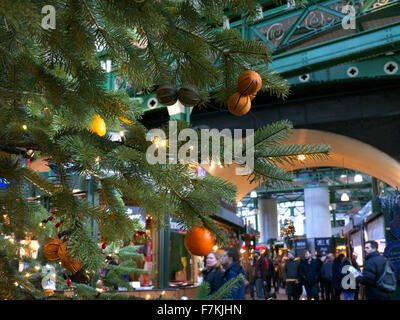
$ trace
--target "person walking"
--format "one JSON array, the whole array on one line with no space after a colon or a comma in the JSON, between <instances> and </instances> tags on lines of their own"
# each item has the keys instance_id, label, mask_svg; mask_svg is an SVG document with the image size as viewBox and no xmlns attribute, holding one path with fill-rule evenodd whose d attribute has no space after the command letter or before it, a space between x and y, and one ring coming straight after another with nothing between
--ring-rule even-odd
<instances>
[{"instance_id":1,"label":"person walking","mask_svg":"<svg viewBox=\"0 0 400 320\"><path fill-rule=\"evenodd\" d=\"M350 262L353 267L359 272L361 272L361 269L358 263L357 262L358 254L355 252L353 252L352 255L351 260ZM356 283L356 287L354 295L354 300L359 300L360 283Z\"/></svg>"},{"instance_id":2,"label":"person walking","mask_svg":"<svg viewBox=\"0 0 400 320\"><path fill-rule=\"evenodd\" d=\"M284 270L284 280L286 283L288 300L298 300L299 298L299 294L298 296L299 290L298 291L299 281L299 277L298 272L300 261L296 261L295 258L295 250L290 250L288 253L288 258L285 263Z\"/></svg>"},{"instance_id":3,"label":"person walking","mask_svg":"<svg viewBox=\"0 0 400 320\"><path fill-rule=\"evenodd\" d=\"M216 252L211 252L207 255L206 260L206 268L202 271L203 281L205 281L209 284L210 290L209 295L213 294L222 286L223 282L223 277L224 273L223 273L221 264L220 257Z\"/></svg>"},{"instance_id":4,"label":"person walking","mask_svg":"<svg viewBox=\"0 0 400 320\"><path fill-rule=\"evenodd\" d=\"M277 257L273 259L273 272L272 277L274 289L274 292L278 292L279 288L278 282L280 281L278 280L279 274L279 264L280 262L278 257Z\"/></svg>"},{"instance_id":5,"label":"person walking","mask_svg":"<svg viewBox=\"0 0 400 320\"><path fill-rule=\"evenodd\" d=\"M267 255L266 257L268 262L266 274L266 279L267 283L266 287L266 291L268 295L271 293L273 279L275 278L274 272L275 273L273 260ZM275 295L275 292L274 293Z\"/></svg>"},{"instance_id":6,"label":"person walking","mask_svg":"<svg viewBox=\"0 0 400 320\"><path fill-rule=\"evenodd\" d=\"M362 274L356 278L356 282L365 286L366 300L390 300L390 294L385 292L379 288L377 284L378 280L384 272L387 260L377 251L378 247L378 243L375 241L367 241L365 245L365 251L366 255L364 267Z\"/></svg>"},{"instance_id":7,"label":"person walking","mask_svg":"<svg viewBox=\"0 0 400 320\"><path fill-rule=\"evenodd\" d=\"M285 263L287 259L287 257L282 257L280 262L279 265L278 279L279 283L278 288L281 287L285 289L286 289L286 284L284 280L284 271Z\"/></svg>"},{"instance_id":8,"label":"person walking","mask_svg":"<svg viewBox=\"0 0 400 320\"><path fill-rule=\"evenodd\" d=\"M304 255L305 259L300 262L299 269L299 275L302 283L305 287L307 294L307 300L315 299L313 300L319 300L318 293L318 282L320 274L320 268L319 264L316 260L312 258L310 251L306 250Z\"/></svg>"},{"instance_id":9,"label":"person walking","mask_svg":"<svg viewBox=\"0 0 400 320\"><path fill-rule=\"evenodd\" d=\"M224 250L224 253L221 259L222 266L226 269L223 278L223 283L225 283L232 279L236 278L240 274L245 275L244 269L239 262L239 254L237 248L229 247ZM245 286L244 281L240 281L238 288L232 290L231 295L231 299L236 300L245 300Z\"/></svg>"},{"instance_id":10,"label":"person walking","mask_svg":"<svg viewBox=\"0 0 400 320\"><path fill-rule=\"evenodd\" d=\"M322 301L323 297L324 293L321 279L321 275L318 280L319 297L320 297ZM315 260L319 263L320 271L323 264L323 258L321 254L317 254Z\"/></svg>"},{"instance_id":11,"label":"person walking","mask_svg":"<svg viewBox=\"0 0 400 320\"><path fill-rule=\"evenodd\" d=\"M341 283L342 277L342 272L341 274L342 268L342 263L344 258L344 254L340 254L334 259L332 267L332 286L334 295L333 296L333 300L340 300L342 289Z\"/></svg>"},{"instance_id":12,"label":"person walking","mask_svg":"<svg viewBox=\"0 0 400 320\"><path fill-rule=\"evenodd\" d=\"M332 299L332 270L334 257L332 253L328 254L324 263L321 268L321 283L323 294L323 299L329 301Z\"/></svg>"},{"instance_id":13,"label":"person walking","mask_svg":"<svg viewBox=\"0 0 400 320\"><path fill-rule=\"evenodd\" d=\"M254 275L256 288L257 296L260 300L265 298L264 292L264 288L266 285L266 266L265 259L264 257L260 255L260 251L257 249L255 249L254 252L255 267L255 271Z\"/></svg>"},{"instance_id":14,"label":"person walking","mask_svg":"<svg viewBox=\"0 0 400 320\"><path fill-rule=\"evenodd\" d=\"M351 266L350 260L345 257L344 256L341 266L341 289L343 293L343 300L354 300L355 287L354 285L354 288L351 288L351 285L349 288L345 287L343 287L343 278L347 276L351 271L349 270L345 273L343 273L345 266Z\"/></svg>"},{"instance_id":15,"label":"person walking","mask_svg":"<svg viewBox=\"0 0 400 320\"><path fill-rule=\"evenodd\" d=\"M249 260L249 264L248 265L245 272L246 274L246 279L248 282L249 289L251 298L254 299L255 294L254 290L255 284L255 278L254 276L255 272L255 268L254 259L250 258Z\"/></svg>"}]
</instances>

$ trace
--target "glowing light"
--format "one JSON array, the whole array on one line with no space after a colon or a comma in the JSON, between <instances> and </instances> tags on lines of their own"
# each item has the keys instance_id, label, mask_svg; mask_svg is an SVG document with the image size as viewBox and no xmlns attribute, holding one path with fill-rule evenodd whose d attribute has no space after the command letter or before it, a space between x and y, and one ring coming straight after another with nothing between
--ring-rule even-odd
<instances>
[{"instance_id":1,"label":"glowing light","mask_svg":"<svg viewBox=\"0 0 400 320\"><path fill-rule=\"evenodd\" d=\"M124 131L121 130L119 133L122 138L124 135Z\"/></svg>"},{"instance_id":2,"label":"glowing light","mask_svg":"<svg viewBox=\"0 0 400 320\"><path fill-rule=\"evenodd\" d=\"M7 239L12 243L14 243L14 239L12 238Z\"/></svg>"},{"instance_id":3,"label":"glowing light","mask_svg":"<svg viewBox=\"0 0 400 320\"><path fill-rule=\"evenodd\" d=\"M96 291L100 292L99 293L103 292L103 289L99 288L96 288Z\"/></svg>"},{"instance_id":4,"label":"glowing light","mask_svg":"<svg viewBox=\"0 0 400 320\"><path fill-rule=\"evenodd\" d=\"M237 204L237 208L242 208L243 206L243 204L240 200Z\"/></svg>"},{"instance_id":5,"label":"glowing light","mask_svg":"<svg viewBox=\"0 0 400 320\"><path fill-rule=\"evenodd\" d=\"M341 196L341 201L345 202L350 200L350 199L347 193L345 191Z\"/></svg>"},{"instance_id":6,"label":"glowing light","mask_svg":"<svg viewBox=\"0 0 400 320\"><path fill-rule=\"evenodd\" d=\"M23 124L25 125L22 125L23 130L27 130L27 125Z\"/></svg>"},{"instance_id":7,"label":"glowing light","mask_svg":"<svg viewBox=\"0 0 400 320\"><path fill-rule=\"evenodd\" d=\"M25 278L29 278L31 276L30 273L26 273L25 276Z\"/></svg>"},{"instance_id":8,"label":"glowing light","mask_svg":"<svg viewBox=\"0 0 400 320\"><path fill-rule=\"evenodd\" d=\"M212 251L217 251L218 250L218 246L216 245L214 245L212 249L214 250Z\"/></svg>"},{"instance_id":9,"label":"glowing light","mask_svg":"<svg viewBox=\"0 0 400 320\"><path fill-rule=\"evenodd\" d=\"M39 271L40 269L40 265L39 267L38 265L34 267L35 271Z\"/></svg>"},{"instance_id":10,"label":"glowing light","mask_svg":"<svg viewBox=\"0 0 400 320\"><path fill-rule=\"evenodd\" d=\"M161 295L165 295L165 291L163 291L162 290Z\"/></svg>"},{"instance_id":11,"label":"glowing light","mask_svg":"<svg viewBox=\"0 0 400 320\"><path fill-rule=\"evenodd\" d=\"M301 154L302 155L298 155L298 157L297 157L299 161L304 161L306 158L306 156Z\"/></svg>"},{"instance_id":12,"label":"glowing light","mask_svg":"<svg viewBox=\"0 0 400 320\"><path fill-rule=\"evenodd\" d=\"M38 227L42 227L43 225L41 221L38 225L40 226Z\"/></svg>"},{"instance_id":13,"label":"glowing light","mask_svg":"<svg viewBox=\"0 0 400 320\"><path fill-rule=\"evenodd\" d=\"M40 246L38 242L39 241L32 241L30 245L31 249L35 251L39 250Z\"/></svg>"},{"instance_id":14,"label":"glowing light","mask_svg":"<svg viewBox=\"0 0 400 320\"><path fill-rule=\"evenodd\" d=\"M145 298L146 300L150 300L150 294L147 294Z\"/></svg>"},{"instance_id":15,"label":"glowing light","mask_svg":"<svg viewBox=\"0 0 400 320\"><path fill-rule=\"evenodd\" d=\"M163 148L167 146L167 140L165 139L161 139L157 137L156 136L153 140L153 143L159 148Z\"/></svg>"},{"instance_id":16,"label":"glowing light","mask_svg":"<svg viewBox=\"0 0 400 320\"><path fill-rule=\"evenodd\" d=\"M241 254L244 254L245 253L245 249L241 248L240 251Z\"/></svg>"},{"instance_id":17,"label":"glowing light","mask_svg":"<svg viewBox=\"0 0 400 320\"><path fill-rule=\"evenodd\" d=\"M14 285L17 286L19 285L18 282L15 282Z\"/></svg>"},{"instance_id":18,"label":"glowing light","mask_svg":"<svg viewBox=\"0 0 400 320\"><path fill-rule=\"evenodd\" d=\"M363 178L361 174L356 174L354 177L354 182L359 183L363 181Z\"/></svg>"},{"instance_id":19,"label":"glowing light","mask_svg":"<svg viewBox=\"0 0 400 320\"><path fill-rule=\"evenodd\" d=\"M257 192L256 191L252 191L250 194L250 197L253 198L257 198Z\"/></svg>"}]
</instances>

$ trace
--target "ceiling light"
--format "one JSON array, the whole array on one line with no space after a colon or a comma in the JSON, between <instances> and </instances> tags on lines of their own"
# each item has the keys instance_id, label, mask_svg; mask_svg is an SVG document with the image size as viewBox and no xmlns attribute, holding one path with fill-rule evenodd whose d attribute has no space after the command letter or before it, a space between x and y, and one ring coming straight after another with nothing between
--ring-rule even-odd
<instances>
[{"instance_id":1,"label":"ceiling light","mask_svg":"<svg viewBox=\"0 0 400 320\"><path fill-rule=\"evenodd\" d=\"M252 191L250 194L250 197L253 198L257 198L257 192L256 191Z\"/></svg>"},{"instance_id":2,"label":"ceiling light","mask_svg":"<svg viewBox=\"0 0 400 320\"><path fill-rule=\"evenodd\" d=\"M243 206L243 204L240 200L237 204L237 208L242 208Z\"/></svg>"},{"instance_id":3,"label":"ceiling light","mask_svg":"<svg viewBox=\"0 0 400 320\"><path fill-rule=\"evenodd\" d=\"M345 191L341 196L341 201L345 201L343 202L348 201L350 200L350 199L347 193Z\"/></svg>"},{"instance_id":4,"label":"ceiling light","mask_svg":"<svg viewBox=\"0 0 400 320\"><path fill-rule=\"evenodd\" d=\"M354 182L359 183L363 181L363 178L361 174L356 174L354 177Z\"/></svg>"}]
</instances>

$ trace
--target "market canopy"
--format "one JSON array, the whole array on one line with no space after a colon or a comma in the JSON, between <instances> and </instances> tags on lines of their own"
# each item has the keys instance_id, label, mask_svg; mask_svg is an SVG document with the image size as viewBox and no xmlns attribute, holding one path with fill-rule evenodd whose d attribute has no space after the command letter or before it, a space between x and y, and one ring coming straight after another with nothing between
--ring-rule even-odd
<instances>
[{"instance_id":1,"label":"market canopy","mask_svg":"<svg viewBox=\"0 0 400 320\"><path fill-rule=\"evenodd\" d=\"M332 152L329 160L313 160L298 162L294 165L284 165L284 170L290 171L307 168L318 167L340 167L357 171L367 174L380 180L395 188L400 185L400 163L385 153L372 146L352 138L334 133L316 130L302 129L294 129L291 138L284 143L289 144L323 144L330 145ZM235 169L239 166L233 163L230 167L223 167L215 166L212 168L208 165L201 165L206 171L215 176L219 176L237 186L237 196L236 201L240 201L244 196L257 187L260 183L250 183L247 176L235 175Z\"/></svg>"}]
</instances>

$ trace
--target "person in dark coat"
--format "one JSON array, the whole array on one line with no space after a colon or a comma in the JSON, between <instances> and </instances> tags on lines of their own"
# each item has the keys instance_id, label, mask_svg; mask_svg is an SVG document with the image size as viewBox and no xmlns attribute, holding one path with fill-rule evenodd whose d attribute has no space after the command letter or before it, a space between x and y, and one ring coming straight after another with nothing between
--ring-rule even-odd
<instances>
[{"instance_id":1,"label":"person in dark coat","mask_svg":"<svg viewBox=\"0 0 400 320\"><path fill-rule=\"evenodd\" d=\"M342 263L345 257L343 254L339 254L335 259L333 262L332 271L332 286L334 294L333 296L333 300L340 300L340 298L342 290L341 282L342 278L342 272L341 274L342 268Z\"/></svg>"},{"instance_id":2,"label":"person in dark coat","mask_svg":"<svg viewBox=\"0 0 400 320\"><path fill-rule=\"evenodd\" d=\"M320 275L320 266L318 262L314 258L313 260L311 254L307 249L305 252L305 258L300 262L299 269L299 275L302 283L305 287L307 294L307 299L310 300L312 299L317 300L319 299L318 294L318 283Z\"/></svg>"},{"instance_id":3,"label":"person in dark coat","mask_svg":"<svg viewBox=\"0 0 400 320\"><path fill-rule=\"evenodd\" d=\"M266 291L269 295L271 293L272 285L271 285L273 278L275 278L274 272L275 273L273 260L266 255L266 258L268 262L268 264L266 272L266 280L267 284L266 287Z\"/></svg>"},{"instance_id":4,"label":"person in dark coat","mask_svg":"<svg viewBox=\"0 0 400 320\"><path fill-rule=\"evenodd\" d=\"M341 283L341 287L343 294L343 300L354 300L355 286L352 289L351 286L349 288L343 287L343 278L350 274L350 270L346 272L348 273L343 273L344 271L342 272ZM352 266L349 260L350 259L344 258L341 265L341 267L342 271L344 267L348 265L348 266Z\"/></svg>"},{"instance_id":5,"label":"person in dark coat","mask_svg":"<svg viewBox=\"0 0 400 320\"><path fill-rule=\"evenodd\" d=\"M284 272L284 282L285 280L287 286L287 290L288 300L296 300L300 299L298 294L299 292L298 288L299 284L299 279L298 268L299 270L300 261L296 260L294 260L295 256L295 250L290 250L288 253L288 258L285 263Z\"/></svg>"},{"instance_id":6,"label":"person in dark coat","mask_svg":"<svg viewBox=\"0 0 400 320\"><path fill-rule=\"evenodd\" d=\"M362 275L356 278L356 282L365 285L366 299L369 300L390 300L390 294L386 293L377 287L377 282L380 277L383 273L385 268L386 260L377 250L378 248L378 243L375 241L367 241L365 245L365 251L366 255L364 267Z\"/></svg>"},{"instance_id":7,"label":"person in dark coat","mask_svg":"<svg viewBox=\"0 0 400 320\"><path fill-rule=\"evenodd\" d=\"M225 274L224 272L223 280L224 284L230 280L235 278L241 274L245 277L245 273L243 268L239 262L239 255L238 250L232 247L225 248L224 254L221 259L222 265L225 269ZM231 299L236 300L245 300L245 286L244 281L239 281L239 287L231 292Z\"/></svg>"},{"instance_id":8,"label":"person in dark coat","mask_svg":"<svg viewBox=\"0 0 400 320\"><path fill-rule=\"evenodd\" d=\"M361 270L359 264L357 262L358 255L355 251L354 253L353 251L350 263L357 271L361 272ZM354 295L354 300L359 300L359 295L360 287L359 283L356 283L356 289Z\"/></svg>"},{"instance_id":9,"label":"person in dark coat","mask_svg":"<svg viewBox=\"0 0 400 320\"><path fill-rule=\"evenodd\" d=\"M327 257L321 268L321 284L323 288L323 299L328 301L332 299L332 271L334 256L330 252Z\"/></svg>"},{"instance_id":10,"label":"person in dark coat","mask_svg":"<svg viewBox=\"0 0 400 320\"><path fill-rule=\"evenodd\" d=\"M260 256L260 252L257 248L254 252L255 268L254 274L256 287L257 297L260 299L264 299L264 286L266 286L266 265L264 256Z\"/></svg>"},{"instance_id":11,"label":"person in dark coat","mask_svg":"<svg viewBox=\"0 0 400 320\"><path fill-rule=\"evenodd\" d=\"M215 252L211 252L207 255L206 260L206 267L202 272L203 277L203 281L205 281L209 284L210 290L209 295L213 294L222 286L223 282L223 276L224 274L222 270L220 259L219 255Z\"/></svg>"}]
</instances>

